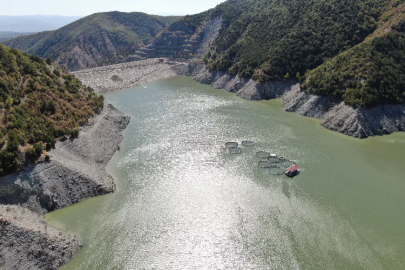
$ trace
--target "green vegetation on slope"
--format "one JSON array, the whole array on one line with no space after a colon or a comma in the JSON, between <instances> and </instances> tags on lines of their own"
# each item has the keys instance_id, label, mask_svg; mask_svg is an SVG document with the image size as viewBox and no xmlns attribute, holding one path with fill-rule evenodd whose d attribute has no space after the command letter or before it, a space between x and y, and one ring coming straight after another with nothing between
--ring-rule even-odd
<instances>
[{"instance_id":1,"label":"green vegetation on slope","mask_svg":"<svg viewBox=\"0 0 405 270\"><path fill-rule=\"evenodd\" d=\"M219 6L213 11L211 16L217 16L221 14L224 22L216 43L216 49L210 53L206 59L211 70L218 69L260 81L282 79L286 76L294 76L298 73L302 74L318 66L328 59L360 43L377 28L376 20L389 6L389 0L309 0L305 1L297 0L284 1L272 0L230 0Z\"/></svg>"},{"instance_id":2,"label":"green vegetation on slope","mask_svg":"<svg viewBox=\"0 0 405 270\"><path fill-rule=\"evenodd\" d=\"M86 123L88 119L103 107L103 97L95 95L90 89L82 86L80 81L72 75L64 73L63 71L38 57L28 55L0 44L0 171L0 175L10 173L20 168L24 154L33 159L37 158L42 152L43 148L49 149L53 147L56 139L66 135L77 135L79 126Z\"/></svg>"},{"instance_id":3,"label":"green vegetation on slope","mask_svg":"<svg viewBox=\"0 0 405 270\"><path fill-rule=\"evenodd\" d=\"M302 84L302 88L306 91L319 95L333 95L343 99L345 103L351 106L367 108L380 104L396 104L405 103L405 3L383 15L378 28L367 40L367 41L356 46L339 55L315 69L308 72L305 76L301 78Z\"/></svg>"},{"instance_id":4,"label":"green vegetation on slope","mask_svg":"<svg viewBox=\"0 0 405 270\"><path fill-rule=\"evenodd\" d=\"M379 104L396 104L405 103L405 33L392 32L384 36L375 38L370 42L363 43L341 54L317 68L307 73L302 79L302 88L307 91L317 95L333 95L343 99L346 104L355 107L372 107Z\"/></svg>"},{"instance_id":5,"label":"green vegetation on slope","mask_svg":"<svg viewBox=\"0 0 405 270\"><path fill-rule=\"evenodd\" d=\"M71 71L116 63L135 52L139 48L147 44L170 23L176 21L180 17L169 17L153 16L142 13L133 13L110 12L106 13L99 13L88 16L59 29L55 31L44 32L29 36L21 37L3 43L6 45L43 58L50 58L64 68Z\"/></svg>"}]
</instances>

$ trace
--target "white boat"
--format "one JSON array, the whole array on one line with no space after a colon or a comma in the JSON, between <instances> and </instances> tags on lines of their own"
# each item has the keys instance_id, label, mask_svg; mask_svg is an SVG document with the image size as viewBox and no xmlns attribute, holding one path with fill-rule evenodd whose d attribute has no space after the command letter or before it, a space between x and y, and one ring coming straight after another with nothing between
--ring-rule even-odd
<instances>
[{"instance_id":1,"label":"white boat","mask_svg":"<svg viewBox=\"0 0 405 270\"><path fill-rule=\"evenodd\" d=\"M147 86L143 86L144 89L147 89Z\"/></svg>"}]
</instances>

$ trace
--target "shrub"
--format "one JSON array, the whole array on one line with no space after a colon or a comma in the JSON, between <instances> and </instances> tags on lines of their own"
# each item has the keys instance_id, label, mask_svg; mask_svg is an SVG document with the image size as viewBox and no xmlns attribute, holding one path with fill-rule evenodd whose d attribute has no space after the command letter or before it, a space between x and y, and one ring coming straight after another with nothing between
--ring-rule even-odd
<instances>
[{"instance_id":1,"label":"shrub","mask_svg":"<svg viewBox=\"0 0 405 270\"><path fill-rule=\"evenodd\" d=\"M61 75L58 69L56 69L52 72L58 77L62 76Z\"/></svg>"},{"instance_id":2,"label":"shrub","mask_svg":"<svg viewBox=\"0 0 405 270\"><path fill-rule=\"evenodd\" d=\"M19 165L18 155L14 153L12 153L5 151L0 151L0 163L3 175L5 173L10 173L18 169Z\"/></svg>"},{"instance_id":3,"label":"shrub","mask_svg":"<svg viewBox=\"0 0 405 270\"><path fill-rule=\"evenodd\" d=\"M17 153L18 151L18 149L19 143L17 135L14 130L10 131L8 135L8 139L6 149L7 152L13 153Z\"/></svg>"},{"instance_id":4,"label":"shrub","mask_svg":"<svg viewBox=\"0 0 405 270\"><path fill-rule=\"evenodd\" d=\"M35 161L38 157L38 156L34 148L32 147L31 147L27 149L26 152L26 157L33 161Z\"/></svg>"},{"instance_id":5,"label":"shrub","mask_svg":"<svg viewBox=\"0 0 405 270\"><path fill-rule=\"evenodd\" d=\"M70 131L70 135L73 139L74 138L78 137L80 129L78 127L76 128L75 128L71 130Z\"/></svg>"}]
</instances>

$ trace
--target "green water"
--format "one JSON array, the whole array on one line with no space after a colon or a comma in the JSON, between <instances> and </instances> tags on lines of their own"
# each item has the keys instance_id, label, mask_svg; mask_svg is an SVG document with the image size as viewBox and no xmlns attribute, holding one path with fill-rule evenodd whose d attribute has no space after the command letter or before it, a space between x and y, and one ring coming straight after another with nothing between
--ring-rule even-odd
<instances>
[{"instance_id":1,"label":"green water","mask_svg":"<svg viewBox=\"0 0 405 270\"><path fill-rule=\"evenodd\" d=\"M106 99L132 118L121 147L107 167L117 182L117 193L92 199L50 214L46 218L53 225L77 235L84 242L84 249L62 270L73 269L342 269L405 269L405 133L362 140L351 138L322 128L319 121L283 111L281 100L250 102L229 93L198 84L188 77L175 77L149 84L147 89L138 87L105 95ZM294 160L302 167L301 174L294 179L272 175L265 169L258 168L255 152L259 150L267 150ZM243 149L242 155L231 155L222 149L224 142L250 140L256 143L254 147Z\"/></svg>"}]
</instances>

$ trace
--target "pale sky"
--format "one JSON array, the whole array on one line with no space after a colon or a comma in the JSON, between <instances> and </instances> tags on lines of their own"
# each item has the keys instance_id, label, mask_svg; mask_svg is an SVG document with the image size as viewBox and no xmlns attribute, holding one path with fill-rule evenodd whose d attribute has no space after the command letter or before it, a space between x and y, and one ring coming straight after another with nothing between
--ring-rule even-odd
<instances>
[{"instance_id":1,"label":"pale sky","mask_svg":"<svg viewBox=\"0 0 405 270\"><path fill-rule=\"evenodd\" d=\"M226 0L0 0L0 15L53 15L76 16L84 16L99 12L114 11L131 12L135 11L158 15L178 15L195 14L209 9Z\"/></svg>"}]
</instances>

